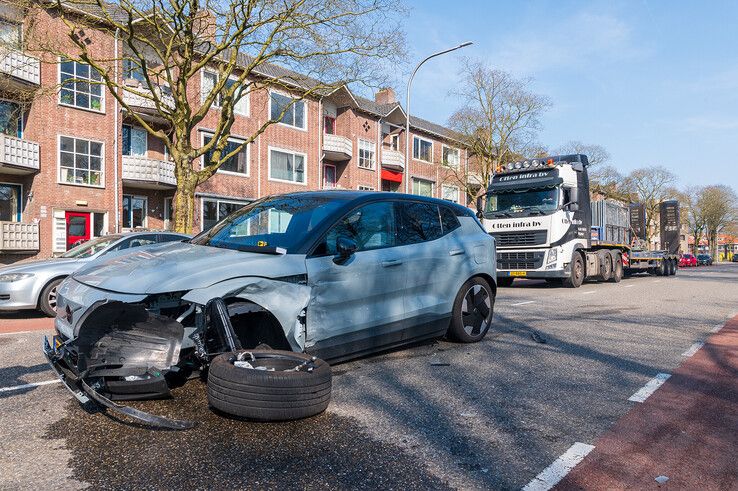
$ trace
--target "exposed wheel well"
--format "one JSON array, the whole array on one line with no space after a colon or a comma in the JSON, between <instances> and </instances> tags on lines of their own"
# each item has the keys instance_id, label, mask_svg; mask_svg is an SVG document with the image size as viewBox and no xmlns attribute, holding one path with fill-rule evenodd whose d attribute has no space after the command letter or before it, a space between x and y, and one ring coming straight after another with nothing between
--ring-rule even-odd
<instances>
[{"instance_id":1,"label":"exposed wheel well","mask_svg":"<svg viewBox=\"0 0 738 491\"><path fill-rule=\"evenodd\" d=\"M275 349L292 351L281 324L270 311L255 303L236 298L226 300L231 322L234 330L243 348L250 349L262 344L266 344Z\"/></svg>"}]
</instances>

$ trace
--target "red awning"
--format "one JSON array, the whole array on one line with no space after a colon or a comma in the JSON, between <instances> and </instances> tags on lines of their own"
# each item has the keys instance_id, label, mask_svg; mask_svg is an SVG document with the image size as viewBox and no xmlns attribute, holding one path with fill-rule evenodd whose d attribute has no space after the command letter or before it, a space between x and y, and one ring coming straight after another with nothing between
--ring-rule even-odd
<instances>
[{"instance_id":1,"label":"red awning","mask_svg":"<svg viewBox=\"0 0 738 491\"><path fill-rule=\"evenodd\" d=\"M381 174L381 179L394 182L401 183L403 178L403 173L386 169L382 169Z\"/></svg>"}]
</instances>

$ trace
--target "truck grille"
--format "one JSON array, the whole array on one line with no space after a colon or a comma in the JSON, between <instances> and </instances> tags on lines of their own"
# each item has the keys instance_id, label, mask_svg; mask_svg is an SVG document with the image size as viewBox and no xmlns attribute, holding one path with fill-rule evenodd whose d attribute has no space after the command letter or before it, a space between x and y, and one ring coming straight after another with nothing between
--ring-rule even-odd
<instances>
[{"instance_id":1,"label":"truck grille","mask_svg":"<svg viewBox=\"0 0 738 491\"><path fill-rule=\"evenodd\" d=\"M547 237L547 230L536 230L534 231L508 232L499 232L490 234L496 239L496 245L504 247L531 246L545 244Z\"/></svg>"},{"instance_id":2,"label":"truck grille","mask_svg":"<svg viewBox=\"0 0 738 491\"><path fill-rule=\"evenodd\" d=\"M497 257L497 265L498 269L507 270L524 270L537 269L542 266L545 252L498 252Z\"/></svg>"}]
</instances>

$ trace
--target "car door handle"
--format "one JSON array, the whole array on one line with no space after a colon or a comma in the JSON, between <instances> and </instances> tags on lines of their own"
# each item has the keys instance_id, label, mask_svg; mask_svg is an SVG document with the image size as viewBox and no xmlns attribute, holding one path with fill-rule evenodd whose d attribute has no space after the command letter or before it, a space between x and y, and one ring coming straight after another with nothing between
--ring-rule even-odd
<instances>
[{"instance_id":1,"label":"car door handle","mask_svg":"<svg viewBox=\"0 0 738 491\"><path fill-rule=\"evenodd\" d=\"M465 250L463 249L453 249L449 251L449 255L452 256L461 255L465 254Z\"/></svg>"},{"instance_id":2,"label":"car door handle","mask_svg":"<svg viewBox=\"0 0 738 491\"><path fill-rule=\"evenodd\" d=\"M388 267L397 266L402 264L402 261L398 259L394 259L390 260L386 260L381 262L381 266L384 267Z\"/></svg>"}]
</instances>

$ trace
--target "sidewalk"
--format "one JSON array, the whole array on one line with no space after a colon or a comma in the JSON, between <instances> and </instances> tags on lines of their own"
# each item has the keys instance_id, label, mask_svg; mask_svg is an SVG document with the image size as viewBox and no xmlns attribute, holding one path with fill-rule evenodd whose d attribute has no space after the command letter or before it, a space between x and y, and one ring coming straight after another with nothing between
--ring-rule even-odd
<instances>
[{"instance_id":1,"label":"sidewalk","mask_svg":"<svg viewBox=\"0 0 738 491\"><path fill-rule=\"evenodd\" d=\"M643 403L639 403L596 442L594 450L555 487L560 490L581 489L671 489L738 490L738 315L728 322L717 334L713 334L699 351L677 368L669 379ZM662 486L654 480L661 475L669 478Z\"/></svg>"},{"instance_id":2,"label":"sidewalk","mask_svg":"<svg viewBox=\"0 0 738 491\"><path fill-rule=\"evenodd\" d=\"M15 313L3 313L0 317L0 334L29 331L34 331L53 330L54 326L54 319L33 311L23 311Z\"/></svg>"}]
</instances>

